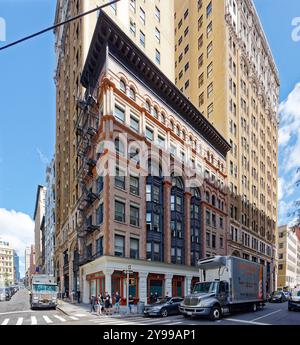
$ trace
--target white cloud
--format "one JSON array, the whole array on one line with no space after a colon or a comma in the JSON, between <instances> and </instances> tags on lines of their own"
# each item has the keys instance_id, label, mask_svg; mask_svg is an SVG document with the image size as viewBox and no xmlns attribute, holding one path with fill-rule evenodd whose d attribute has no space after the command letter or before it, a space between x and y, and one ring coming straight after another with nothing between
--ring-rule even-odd
<instances>
[{"instance_id":1,"label":"white cloud","mask_svg":"<svg viewBox=\"0 0 300 345\"><path fill-rule=\"evenodd\" d=\"M294 88L288 96L287 99L282 102L279 107L280 120L279 137L279 145L283 152L284 157L285 161L285 171L288 171L296 167L300 166L300 154L299 156L300 148L300 83L297 83Z\"/></svg>"},{"instance_id":2,"label":"white cloud","mask_svg":"<svg viewBox=\"0 0 300 345\"><path fill-rule=\"evenodd\" d=\"M25 262L24 256L25 248L30 245L34 243L34 223L30 216L24 213L13 210L10 211L0 207L0 237L8 241L17 252L20 258L20 267L21 277L24 276L24 266Z\"/></svg>"}]
</instances>

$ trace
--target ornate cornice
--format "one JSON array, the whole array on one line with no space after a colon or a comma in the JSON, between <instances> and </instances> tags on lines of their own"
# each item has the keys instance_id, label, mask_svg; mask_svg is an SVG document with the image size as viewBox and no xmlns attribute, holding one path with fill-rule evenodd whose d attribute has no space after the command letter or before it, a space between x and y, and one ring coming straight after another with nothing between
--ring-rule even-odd
<instances>
[{"instance_id":1,"label":"ornate cornice","mask_svg":"<svg viewBox=\"0 0 300 345\"><path fill-rule=\"evenodd\" d=\"M99 16L82 75L81 82L83 86L92 92L96 86L102 68L109 53L118 60L149 88L167 103L171 108L188 122L203 137L224 157L230 149L230 145L225 139L196 108L183 94L155 65L130 39L105 13L101 12Z\"/></svg>"}]
</instances>

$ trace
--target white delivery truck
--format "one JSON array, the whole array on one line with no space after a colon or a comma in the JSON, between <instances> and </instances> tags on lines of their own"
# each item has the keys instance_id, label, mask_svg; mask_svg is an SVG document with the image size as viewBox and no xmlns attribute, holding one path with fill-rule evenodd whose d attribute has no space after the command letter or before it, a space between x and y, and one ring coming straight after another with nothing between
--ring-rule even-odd
<instances>
[{"instance_id":1,"label":"white delivery truck","mask_svg":"<svg viewBox=\"0 0 300 345\"><path fill-rule=\"evenodd\" d=\"M229 314L236 309L247 308L255 311L259 308L264 306L266 299L266 270L263 265L233 256L216 256L198 261L200 277L200 282L196 283L191 294L185 297L179 308L180 312L186 317L195 316L204 316L208 317L212 320L217 320L223 315Z\"/></svg>"},{"instance_id":2,"label":"white delivery truck","mask_svg":"<svg viewBox=\"0 0 300 345\"><path fill-rule=\"evenodd\" d=\"M32 278L30 294L30 304L32 309L37 308L56 308L57 304L57 297L58 289L56 280L54 276L48 275L43 275L33 275Z\"/></svg>"}]
</instances>

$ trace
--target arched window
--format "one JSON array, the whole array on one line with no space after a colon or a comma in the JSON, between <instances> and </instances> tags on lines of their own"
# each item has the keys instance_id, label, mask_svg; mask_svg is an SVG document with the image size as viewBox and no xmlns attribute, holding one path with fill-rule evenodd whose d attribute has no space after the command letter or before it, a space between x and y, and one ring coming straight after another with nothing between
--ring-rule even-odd
<instances>
[{"instance_id":1,"label":"arched window","mask_svg":"<svg viewBox=\"0 0 300 345\"><path fill-rule=\"evenodd\" d=\"M216 199L215 195L212 195L212 205L215 206L216 206Z\"/></svg>"},{"instance_id":2,"label":"arched window","mask_svg":"<svg viewBox=\"0 0 300 345\"><path fill-rule=\"evenodd\" d=\"M164 125L166 121L166 119L165 114L163 113L161 113L161 121Z\"/></svg>"},{"instance_id":3,"label":"arched window","mask_svg":"<svg viewBox=\"0 0 300 345\"><path fill-rule=\"evenodd\" d=\"M126 93L126 84L124 80L122 78L120 81L120 90L125 93Z\"/></svg>"},{"instance_id":4,"label":"arched window","mask_svg":"<svg viewBox=\"0 0 300 345\"><path fill-rule=\"evenodd\" d=\"M135 91L131 86L129 95L131 99L135 101L136 99L136 92Z\"/></svg>"},{"instance_id":5,"label":"arched window","mask_svg":"<svg viewBox=\"0 0 300 345\"><path fill-rule=\"evenodd\" d=\"M184 185L183 181L181 177L177 177L173 176L172 179L172 186L175 187L176 187L182 190L184 189Z\"/></svg>"},{"instance_id":6,"label":"arched window","mask_svg":"<svg viewBox=\"0 0 300 345\"><path fill-rule=\"evenodd\" d=\"M157 120L158 118L158 111L156 107L154 107L153 110L153 115Z\"/></svg>"},{"instance_id":7,"label":"arched window","mask_svg":"<svg viewBox=\"0 0 300 345\"><path fill-rule=\"evenodd\" d=\"M192 196L197 198L201 199L201 194L199 188L195 187L193 187L192 186L191 191Z\"/></svg>"},{"instance_id":8,"label":"arched window","mask_svg":"<svg viewBox=\"0 0 300 345\"><path fill-rule=\"evenodd\" d=\"M185 142L186 139L186 134L184 130L182 132L182 137Z\"/></svg>"},{"instance_id":9,"label":"arched window","mask_svg":"<svg viewBox=\"0 0 300 345\"><path fill-rule=\"evenodd\" d=\"M172 131L174 131L175 130L174 123L171 119L170 122L170 123Z\"/></svg>"},{"instance_id":10,"label":"arched window","mask_svg":"<svg viewBox=\"0 0 300 345\"><path fill-rule=\"evenodd\" d=\"M117 153L124 156L125 154L125 147L122 141L118 138L116 138L115 141L115 149Z\"/></svg>"},{"instance_id":11,"label":"arched window","mask_svg":"<svg viewBox=\"0 0 300 345\"><path fill-rule=\"evenodd\" d=\"M177 125L176 130L178 136L180 136L180 129L179 125Z\"/></svg>"},{"instance_id":12,"label":"arched window","mask_svg":"<svg viewBox=\"0 0 300 345\"><path fill-rule=\"evenodd\" d=\"M208 202L209 204L210 200L210 195L208 191L206 191L205 195L206 193L206 202Z\"/></svg>"},{"instance_id":13,"label":"arched window","mask_svg":"<svg viewBox=\"0 0 300 345\"><path fill-rule=\"evenodd\" d=\"M150 113L151 111L151 105L148 99L145 103L145 107L148 112Z\"/></svg>"}]
</instances>

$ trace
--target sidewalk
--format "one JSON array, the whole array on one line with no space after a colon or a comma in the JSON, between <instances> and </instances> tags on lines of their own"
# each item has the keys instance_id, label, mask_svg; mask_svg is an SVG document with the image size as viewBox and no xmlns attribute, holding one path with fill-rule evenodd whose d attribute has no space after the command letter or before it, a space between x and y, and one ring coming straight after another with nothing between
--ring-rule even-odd
<instances>
[{"instance_id":1,"label":"sidewalk","mask_svg":"<svg viewBox=\"0 0 300 345\"><path fill-rule=\"evenodd\" d=\"M68 301L59 299L58 302L57 309L67 315L78 314L92 315L96 315L94 312L90 314L91 305L89 304L82 303L78 304L76 301L76 303L72 303ZM128 308L125 306L121 306L120 309L120 314L111 313L113 314L108 317L123 318L141 316L142 314L137 313L137 306L132 307L132 314L128 313Z\"/></svg>"}]
</instances>

